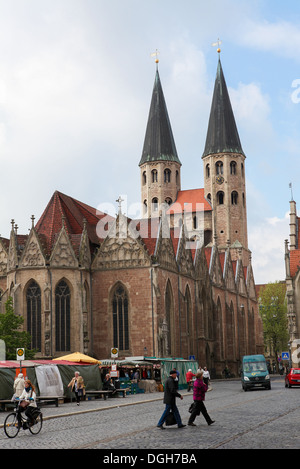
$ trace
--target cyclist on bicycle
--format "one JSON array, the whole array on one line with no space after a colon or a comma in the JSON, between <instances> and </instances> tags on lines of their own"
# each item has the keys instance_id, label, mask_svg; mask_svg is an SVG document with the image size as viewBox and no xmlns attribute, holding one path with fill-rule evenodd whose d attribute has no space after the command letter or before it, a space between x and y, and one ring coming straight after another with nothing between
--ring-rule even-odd
<instances>
[{"instance_id":1,"label":"cyclist on bicycle","mask_svg":"<svg viewBox=\"0 0 300 469\"><path fill-rule=\"evenodd\" d=\"M36 401L36 397L35 388L34 386L29 379L25 379L25 387L22 393L19 397L20 403L20 409L25 408L25 414L28 420L28 425L30 426L34 424L34 411L37 406Z\"/></svg>"}]
</instances>

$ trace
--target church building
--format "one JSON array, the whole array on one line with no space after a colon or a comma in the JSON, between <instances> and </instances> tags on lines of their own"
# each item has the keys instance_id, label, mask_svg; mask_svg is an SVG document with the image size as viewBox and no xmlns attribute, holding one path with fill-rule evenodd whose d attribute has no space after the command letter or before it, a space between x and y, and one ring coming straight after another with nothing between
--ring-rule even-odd
<instances>
[{"instance_id":1,"label":"church building","mask_svg":"<svg viewBox=\"0 0 300 469\"><path fill-rule=\"evenodd\" d=\"M140 174L142 215L140 219L130 219L124 215L120 203L118 214L115 218L56 190L36 224L33 216L30 233L26 235L19 234L17 224L12 220L10 239L0 238L0 269L1 313L8 297L12 296L15 312L24 316L24 327L32 336L32 348L38 349L36 357L45 358L58 357L78 350L100 359L109 358L113 347L119 348L119 356L194 357L202 367L207 366L213 376L220 376L226 364L233 373L238 374L242 355L263 353L263 339L262 324L259 314L247 235L245 155L241 145L219 56L205 146L202 156L205 187L196 189L181 189L181 164L177 151L157 66L142 154L139 162Z\"/></svg>"}]
</instances>

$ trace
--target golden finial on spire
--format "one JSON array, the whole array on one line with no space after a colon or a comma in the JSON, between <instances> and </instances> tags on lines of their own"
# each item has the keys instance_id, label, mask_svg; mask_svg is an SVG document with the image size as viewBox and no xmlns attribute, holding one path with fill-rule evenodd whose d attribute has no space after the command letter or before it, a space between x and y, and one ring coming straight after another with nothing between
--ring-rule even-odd
<instances>
[{"instance_id":1,"label":"golden finial on spire","mask_svg":"<svg viewBox=\"0 0 300 469\"><path fill-rule=\"evenodd\" d=\"M217 51L219 54L221 51L221 50L219 46L221 45L221 42L219 38L218 38L217 42L212 43L212 45L213 47L218 46Z\"/></svg>"},{"instance_id":2,"label":"golden finial on spire","mask_svg":"<svg viewBox=\"0 0 300 469\"><path fill-rule=\"evenodd\" d=\"M151 57L156 57L155 62L157 65L159 62L158 58L159 52L156 48L156 51L155 52L150 54Z\"/></svg>"}]
</instances>

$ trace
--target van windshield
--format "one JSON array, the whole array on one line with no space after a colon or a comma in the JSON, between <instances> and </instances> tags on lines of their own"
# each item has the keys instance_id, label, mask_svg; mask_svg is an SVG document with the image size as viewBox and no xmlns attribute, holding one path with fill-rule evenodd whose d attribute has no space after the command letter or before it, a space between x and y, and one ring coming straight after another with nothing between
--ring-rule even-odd
<instances>
[{"instance_id":1,"label":"van windshield","mask_svg":"<svg viewBox=\"0 0 300 469\"><path fill-rule=\"evenodd\" d=\"M259 362L245 362L243 366L244 370L244 372L248 373L255 372L263 372L267 371L266 363L265 362L261 362L257 361Z\"/></svg>"}]
</instances>

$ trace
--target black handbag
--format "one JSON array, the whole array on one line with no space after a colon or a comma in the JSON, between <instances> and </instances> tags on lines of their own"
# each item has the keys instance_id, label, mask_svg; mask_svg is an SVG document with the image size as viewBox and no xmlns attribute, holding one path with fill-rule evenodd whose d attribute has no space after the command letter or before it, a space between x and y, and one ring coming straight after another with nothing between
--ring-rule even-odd
<instances>
[{"instance_id":1,"label":"black handbag","mask_svg":"<svg viewBox=\"0 0 300 469\"><path fill-rule=\"evenodd\" d=\"M188 410L190 414L191 413L192 413L194 409L194 404L195 406L194 401L190 406Z\"/></svg>"},{"instance_id":2,"label":"black handbag","mask_svg":"<svg viewBox=\"0 0 300 469\"><path fill-rule=\"evenodd\" d=\"M188 410L190 412L188 413L192 413L195 409L196 407L196 403L194 401L190 406ZM201 412L198 408L197 414L195 414L199 416Z\"/></svg>"},{"instance_id":3,"label":"black handbag","mask_svg":"<svg viewBox=\"0 0 300 469\"><path fill-rule=\"evenodd\" d=\"M169 426L177 424L175 417L173 412L171 411L168 415L166 419L166 426Z\"/></svg>"}]
</instances>

